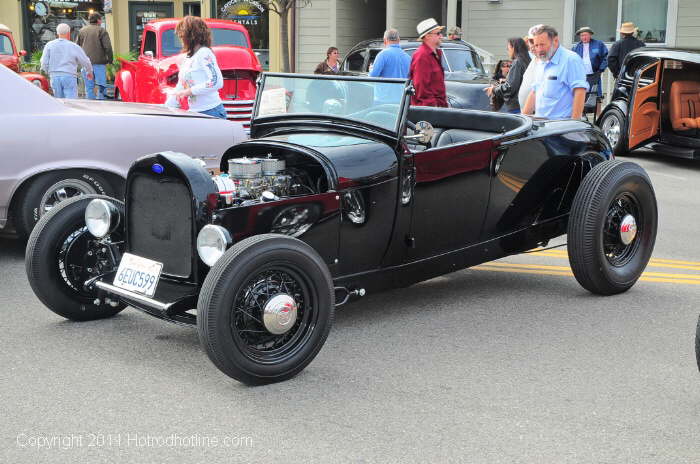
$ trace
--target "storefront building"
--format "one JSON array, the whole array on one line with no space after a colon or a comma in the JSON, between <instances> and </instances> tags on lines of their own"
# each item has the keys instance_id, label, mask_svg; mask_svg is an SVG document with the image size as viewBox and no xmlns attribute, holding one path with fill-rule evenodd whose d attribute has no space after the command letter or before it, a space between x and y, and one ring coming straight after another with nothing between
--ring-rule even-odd
<instances>
[{"instance_id":1,"label":"storefront building","mask_svg":"<svg viewBox=\"0 0 700 464\"><path fill-rule=\"evenodd\" d=\"M694 0L313 0L307 7L299 1L290 18L288 43L292 70L299 72L311 72L324 57L328 46L338 46L342 55L358 42L366 39L381 37L386 28L395 26L403 37L416 37L415 25L424 18L433 17L446 26L461 26L464 32L464 39L499 57L505 57L505 42L508 37L524 35L530 26L539 23L551 24L558 29L564 46L571 46L576 40L574 32L581 26L593 27L597 37L609 44L618 38L617 28L622 21L634 21L640 31L640 37L649 44L671 47L700 48L700 1ZM180 17L188 14L237 20L248 28L253 45L264 67L271 70L281 70L280 49L280 16L268 10L266 2L251 0L91 0L54 1L50 0L0 0L0 21L12 29L20 46L29 51L39 49L48 41L55 38L55 26L60 22L68 22L77 31L86 21L90 11L102 12L116 53L123 54L138 47L144 22L163 17Z\"/></svg>"}]
</instances>

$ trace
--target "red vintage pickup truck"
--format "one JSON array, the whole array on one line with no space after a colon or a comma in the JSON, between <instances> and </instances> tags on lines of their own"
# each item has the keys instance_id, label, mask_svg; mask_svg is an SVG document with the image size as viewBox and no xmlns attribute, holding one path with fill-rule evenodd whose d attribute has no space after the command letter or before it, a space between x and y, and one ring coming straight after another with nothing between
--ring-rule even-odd
<instances>
[{"instance_id":1,"label":"red vintage pickup truck","mask_svg":"<svg viewBox=\"0 0 700 464\"><path fill-rule=\"evenodd\" d=\"M138 61L121 60L122 67L115 77L115 98L131 102L154 103L164 103L166 99L166 89L175 87L178 79L179 64L184 56L181 52L182 44L174 31L179 19L161 19L147 23L144 28ZM220 92L228 119L242 123L245 129L249 130L251 116L256 90L256 80L262 68L251 46L247 30L237 22L217 19L204 19L212 33L212 48L224 78L224 85ZM187 109L186 101L182 101L182 108Z\"/></svg>"},{"instance_id":2,"label":"red vintage pickup truck","mask_svg":"<svg viewBox=\"0 0 700 464\"><path fill-rule=\"evenodd\" d=\"M5 24L0 24L0 64L7 66L10 69L18 73L23 77L35 85L50 93L49 81L46 77L39 73L29 72L20 72L20 59L27 54L25 50L18 50L13 38L12 31Z\"/></svg>"}]
</instances>

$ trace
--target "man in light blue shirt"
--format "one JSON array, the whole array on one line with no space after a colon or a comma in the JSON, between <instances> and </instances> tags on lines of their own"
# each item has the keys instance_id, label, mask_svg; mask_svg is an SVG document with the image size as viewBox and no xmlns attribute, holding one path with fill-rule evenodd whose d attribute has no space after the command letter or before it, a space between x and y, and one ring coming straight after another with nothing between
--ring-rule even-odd
<instances>
[{"instance_id":1,"label":"man in light blue shirt","mask_svg":"<svg viewBox=\"0 0 700 464\"><path fill-rule=\"evenodd\" d=\"M560 46L557 32L552 26L542 25L534 31L534 41L537 58L540 60L537 79L533 84L532 89L525 105L524 114L532 114L533 110L536 117L552 119L581 119L588 85L582 59L575 53Z\"/></svg>"},{"instance_id":2,"label":"man in light blue shirt","mask_svg":"<svg viewBox=\"0 0 700 464\"><path fill-rule=\"evenodd\" d=\"M387 29L384 34L384 41L385 49L378 54L369 72L369 77L400 78L407 78L409 73L411 58L400 46L400 37L397 29ZM401 90L397 85L387 86L378 85L375 90L375 101L379 103L398 103L401 99Z\"/></svg>"},{"instance_id":3,"label":"man in light blue shirt","mask_svg":"<svg viewBox=\"0 0 700 464\"><path fill-rule=\"evenodd\" d=\"M86 72L89 79L93 78L91 62L81 47L70 40L70 25L61 22L56 29L58 38L47 43L44 48L41 60L41 69L48 73L54 96L58 98L77 98L77 82L78 66L82 67Z\"/></svg>"}]
</instances>

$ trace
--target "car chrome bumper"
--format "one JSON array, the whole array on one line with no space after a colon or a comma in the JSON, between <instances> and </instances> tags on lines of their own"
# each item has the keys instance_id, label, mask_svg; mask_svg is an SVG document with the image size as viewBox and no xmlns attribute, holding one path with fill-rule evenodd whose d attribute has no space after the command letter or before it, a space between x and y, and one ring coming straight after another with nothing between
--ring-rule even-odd
<instances>
[{"instance_id":1,"label":"car chrome bumper","mask_svg":"<svg viewBox=\"0 0 700 464\"><path fill-rule=\"evenodd\" d=\"M153 298L123 289L103 281L95 281L95 286L106 293L120 297L121 301L152 316L178 324L191 325L196 324L196 316L185 311L196 308L198 294L197 287L191 284L182 284L161 280L157 291Z\"/></svg>"}]
</instances>

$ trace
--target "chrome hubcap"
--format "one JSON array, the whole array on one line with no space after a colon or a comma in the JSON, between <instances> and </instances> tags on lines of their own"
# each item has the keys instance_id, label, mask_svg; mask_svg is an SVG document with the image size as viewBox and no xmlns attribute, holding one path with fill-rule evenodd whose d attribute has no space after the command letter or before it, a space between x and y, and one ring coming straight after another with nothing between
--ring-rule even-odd
<instances>
[{"instance_id":1,"label":"chrome hubcap","mask_svg":"<svg viewBox=\"0 0 700 464\"><path fill-rule=\"evenodd\" d=\"M266 329L271 333L277 335L283 334L290 330L296 322L298 306L293 297L287 294L278 294L270 299L265 305L263 313L263 322Z\"/></svg>"},{"instance_id":2,"label":"chrome hubcap","mask_svg":"<svg viewBox=\"0 0 700 464\"><path fill-rule=\"evenodd\" d=\"M41 199L38 211L40 216L47 213L60 202L72 197L87 194L93 194L98 192L88 183L77 179L67 179L58 182L50 187L44 194Z\"/></svg>"},{"instance_id":3,"label":"chrome hubcap","mask_svg":"<svg viewBox=\"0 0 700 464\"><path fill-rule=\"evenodd\" d=\"M636 236L637 232L637 227L635 218L631 215L627 214L623 219L620 226L620 236L621 240L624 245L629 245L633 241Z\"/></svg>"},{"instance_id":4,"label":"chrome hubcap","mask_svg":"<svg viewBox=\"0 0 700 464\"><path fill-rule=\"evenodd\" d=\"M603 122L602 127L602 131L605 136L613 147L617 146L620 136L620 124L616 116L611 116L606 118Z\"/></svg>"}]
</instances>

